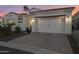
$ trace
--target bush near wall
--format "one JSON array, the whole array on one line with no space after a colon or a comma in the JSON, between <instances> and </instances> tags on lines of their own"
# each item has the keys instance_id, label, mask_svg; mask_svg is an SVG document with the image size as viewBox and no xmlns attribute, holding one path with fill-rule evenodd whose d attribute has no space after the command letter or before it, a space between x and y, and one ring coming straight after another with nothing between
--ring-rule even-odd
<instances>
[{"instance_id":1,"label":"bush near wall","mask_svg":"<svg viewBox=\"0 0 79 59\"><path fill-rule=\"evenodd\" d=\"M0 32L2 32L2 26L0 26Z\"/></svg>"},{"instance_id":2,"label":"bush near wall","mask_svg":"<svg viewBox=\"0 0 79 59\"><path fill-rule=\"evenodd\" d=\"M79 30L79 23L77 26L77 30Z\"/></svg>"},{"instance_id":3,"label":"bush near wall","mask_svg":"<svg viewBox=\"0 0 79 59\"><path fill-rule=\"evenodd\" d=\"M21 32L21 28L18 26L15 27L15 32Z\"/></svg>"},{"instance_id":4,"label":"bush near wall","mask_svg":"<svg viewBox=\"0 0 79 59\"><path fill-rule=\"evenodd\" d=\"M27 26L26 30L29 35L31 32L31 25L29 29Z\"/></svg>"},{"instance_id":5,"label":"bush near wall","mask_svg":"<svg viewBox=\"0 0 79 59\"><path fill-rule=\"evenodd\" d=\"M2 32L11 32L11 28L9 27L3 27L2 30Z\"/></svg>"},{"instance_id":6,"label":"bush near wall","mask_svg":"<svg viewBox=\"0 0 79 59\"><path fill-rule=\"evenodd\" d=\"M11 27L7 27L7 26L4 27L0 26L0 35L6 36L11 35L9 34L13 31L11 31Z\"/></svg>"}]
</instances>

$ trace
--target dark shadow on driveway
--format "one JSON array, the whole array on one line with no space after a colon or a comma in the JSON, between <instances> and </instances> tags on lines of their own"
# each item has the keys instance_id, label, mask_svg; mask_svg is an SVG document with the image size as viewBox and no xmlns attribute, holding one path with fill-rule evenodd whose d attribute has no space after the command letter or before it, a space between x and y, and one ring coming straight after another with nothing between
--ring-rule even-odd
<instances>
[{"instance_id":1,"label":"dark shadow on driveway","mask_svg":"<svg viewBox=\"0 0 79 59\"><path fill-rule=\"evenodd\" d=\"M0 38L0 41L8 42L9 41L22 36L27 35L27 33L21 32L19 33L12 33L8 36L6 36L6 35Z\"/></svg>"},{"instance_id":2,"label":"dark shadow on driveway","mask_svg":"<svg viewBox=\"0 0 79 59\"><path fill-rule=\"evenodd\" d=\"M76 44L73 39L71 35L68 35L68 38L70 39L68 39L72 48L74 54L79 54L79 48L77 48Z\"/></svg>"}]
</instances>

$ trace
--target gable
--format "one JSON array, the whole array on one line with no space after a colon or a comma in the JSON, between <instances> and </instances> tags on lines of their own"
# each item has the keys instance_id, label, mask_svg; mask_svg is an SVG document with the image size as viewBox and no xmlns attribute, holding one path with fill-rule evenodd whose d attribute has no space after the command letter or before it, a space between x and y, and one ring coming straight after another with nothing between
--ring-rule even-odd
<instances>
[{"instance_id":1,"label":"gable","mask_svg":"<svg viewBox=\"0 0 79 59\"><path fill-rule=\"evenodd\" d=\"M75 8L64 8L60 9L56 9L46 10L33 12L32 11L31 15L36 17L43 16L50 16L63 15L69 15L67 14L71 15L72 14L72 10Z\"/></svg>"},{"instance_id":2,"label":"gable","mask_svg":"<svg viewBox=\"0 0 79 59\"><path fill-rule=\"evenodd\" d=\"M14 19L18 17L18 14L11 12L7 14L4 16L4 18L9 19Z\"/></svg>"}]
</instances>

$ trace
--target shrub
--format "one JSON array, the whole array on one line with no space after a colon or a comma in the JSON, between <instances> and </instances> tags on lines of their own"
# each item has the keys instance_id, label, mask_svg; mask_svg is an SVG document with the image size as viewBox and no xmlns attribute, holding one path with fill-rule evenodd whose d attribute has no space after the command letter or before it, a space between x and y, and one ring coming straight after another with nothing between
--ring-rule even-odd
<instances>
[{"instance_id":1,"label":"shrub","mask_svg":"<svg viewBox=\"0 0 79 59\"><path fill-rule=\"evenodd\" d=\"M11 27L4 27L0 26L0 32L11 32Z\"/></svg>"},{"instance_id":2,"label":"shrub","mask_svg":"<svg viewBox=\"0 0 79 59\"><path fill-rule=\"evenodd\" d=\"M5 26L5 27L0 26L0 31L1 35L7 36L10 35L11 31L11 27L7 26L9 27Z\"/></svg>"},{"instance_id":3,"label":"shrub","mask_svg":"<svg viewBox=\"0 0 79 59\"><path fill-rule=\"evenodd\" d=\"M29 29L27 26L27 33L30 34L31 32L31 26Z\"/></svg>"},{"instance_id":4,"label":"shrub","mask_svg":"<svg viewBox=\"0 0 79 59\"><path fill-rule=\"evenodd\" d=\"M77 26L77 30L79 30L79 23Z\"/></svg>"},{"instance_id":5,"label":"shrub","mask_svg":"<svg viewBox=\"0 0 79 59\"><path fill-rule=\"evenodd\" d=\"M0 24L0 32L2 32L2 26Z\"/></svg>"},{"instance_id":6,"label":"shrub","mask_svg":"<svg viewBox=\"0 0 79 59\"><path fill-rule=\"evenodd\" d=\"M18 26L15 27L15 32L21 32L21 28Z\"/></svg>"}]
</instances>

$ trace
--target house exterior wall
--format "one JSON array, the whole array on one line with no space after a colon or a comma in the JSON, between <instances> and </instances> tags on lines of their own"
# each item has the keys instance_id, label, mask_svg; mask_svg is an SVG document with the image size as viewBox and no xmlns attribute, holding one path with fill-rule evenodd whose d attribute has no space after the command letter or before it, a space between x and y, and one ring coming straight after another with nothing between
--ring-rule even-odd
<instances>
[{"instance_id":1,"label":"house exterior wall","mask_svg":"<svg viewBox=\"0 0 79 59\"><path fill-rule=\"evenodd\" d=\"M27 19L26 22L27 28L29 28L29 30L32 25L32 19L33 19L32 15L28 14L26 18Z\"/></svg>"},{"instance_id":2,"label":"house exterior wall","mask_svg":"<svg viewBox=\"0 0 79 59\"><path fill-rule=\"evenodd\" d=\"M65 22L65 33L67 34L71 34L72 32L72 18L71 13L66 13Z\"/></svg>"},{"instance_id":3,"label":"house exterior wall","mask_svg":"<svg viewBox=\"0 0 79 59\"><path fill-rule=\"evenodd\" d=\"M17 26L21 28L21 31L26 31L26 26L27 28L26 23L27 18L26 20L27 15L23 15L19 16L19 14L11 13L10 13L5 16L4 17L5 22L4 20L6 26L8 22L9 24L9 21L14 21L15 25L12 26L12 31L15 31L15 27L17 27ZM22 18L22 23L19 22L19 18Z\"/></svg>"},{"instance_id":4,"label":"house exterior wall","mask_svg":"<svg viewBox=\"0 0 79 59\"><path fill-rule=\"evenodd\" d=\"M33 13L32 15L36 17L43 16L50 16L61 15L65 15L64 10L54 10L50 11L46 11Z\"/></svg>"},{"instance_id":5,"label":"house exterior wall","mask_svg":"<svg viewBox=\"0 0 79 59\"><path fill-rule=\"evenodd\" d=\"M22 18L22 23L19 23L18 25L21 29L21 31L26 31L27 25L26 27L27 23L26 20L27 22L27 15L23 15L25 16L19 16L19 18Z\"/></svg>"},{"instance_id":6,"label":"house exterior wall","mask_svg":"<svg viewBox=\"0 0 79 59\"><path fill-rule=\"evenodd\" d=\"M45 12L47 11L43 12L38 12L30 14L32 15L32 19L35 19L35 17L39 17L42 16L40 17L45 16L52 16L61 15L65 15L65 34L71 34L72 32L72 18L71 14L72 10L68 11L62 10L51 10L53 11L49 11Z\"/></svg>"}]
</instances>

